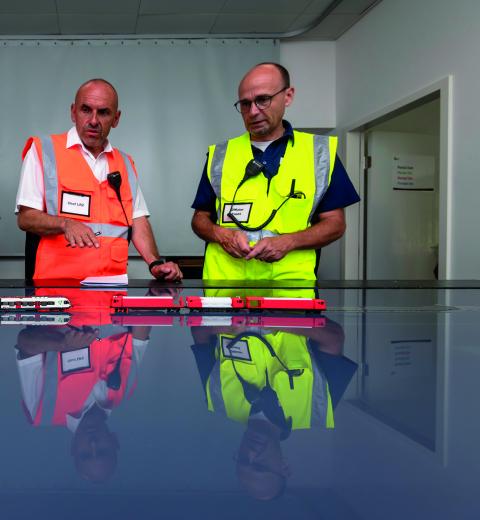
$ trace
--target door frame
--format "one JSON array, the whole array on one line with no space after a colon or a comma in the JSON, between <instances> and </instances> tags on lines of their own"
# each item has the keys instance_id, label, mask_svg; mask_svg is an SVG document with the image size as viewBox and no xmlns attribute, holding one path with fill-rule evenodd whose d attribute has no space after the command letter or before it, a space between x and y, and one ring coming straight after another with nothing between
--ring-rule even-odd
<instances>
[{"instance_id":1,"label":"door frame","mask_svg":"<svg viewBox=\"0 0 480 520\"><path fill-rule=\"evenodd\" d=\"M453 76L449 75L442 79L357 121L345 126L345 146L346 168L362 199L360 203L346 209L346 214L348 225L344 236L343 253L343 275L344 279L360 280L364 278L364 252L366 245L364 234L364 216L365 212L364 199L365 194L364 155L364 132L369 128L412 109L434 97L439 96L440 110L439 177L439 226L438 275L440 280L451 280L451 262L452 172L452 142Z\"/></svg>"}]
</instances>

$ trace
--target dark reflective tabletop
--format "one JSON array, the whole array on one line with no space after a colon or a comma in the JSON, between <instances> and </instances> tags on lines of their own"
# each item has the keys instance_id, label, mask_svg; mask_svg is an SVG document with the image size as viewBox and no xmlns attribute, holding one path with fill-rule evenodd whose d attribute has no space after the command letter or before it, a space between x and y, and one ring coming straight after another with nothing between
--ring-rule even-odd
<instances>
[{"instance_id":1,"label":"dark reflective tabletop","mask_svg":"<svg viewBox=\"0 0 480 520\"><path fill-rule=\"evenodd\" d=\"M0 403L3 418L0 439L0 519L180 518L329 519L479 518L480 508L478 488L480 468L478 396L480 392L480 289L352 288L320 290L319 296L327 301L327 310L320 313L278 312L186 312L112 313L111 296L123 291L67 288L36 288L36 295L66 295L74 306L66 312L1 312ZM169 289L134 286L127 295L204 295L200 287ZM264 288L220 289L215 295L280 295ZM1 288L0 297L31 294L32 289ZM304 288L281 288L281 296L305 296Z\"/></svg>"}]
</instances>

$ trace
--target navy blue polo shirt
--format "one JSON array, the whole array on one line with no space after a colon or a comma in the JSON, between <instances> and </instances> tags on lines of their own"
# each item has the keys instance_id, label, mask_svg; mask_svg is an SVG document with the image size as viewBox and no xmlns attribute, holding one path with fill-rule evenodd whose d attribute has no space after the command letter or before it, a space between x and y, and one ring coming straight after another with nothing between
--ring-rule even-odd
<instances>
[{"instance_id":1,"label":"navy blue polo shirt","mask_svg":"<svg viewBox=\"0 0 480 520\"><path fill-rule=\"evenodd\" d=\"M360 199L345 169L338 156L336 156L330 184L314 213L315 217L322 213L336 209L346 207L359 201ZM281 160L285 153L289 139L295 146L293 129L289 122L284 119L283 124L285 131L282 137L274 141L263 151L252 145L252 152L255 159L263 163L263 174L268 180L277 174ZM208 156L206 161L195 199L191 207L196 210L209 211L214 221L216 217L216 196L208 178L207 169Z\"/></svg>"}]
</instances>

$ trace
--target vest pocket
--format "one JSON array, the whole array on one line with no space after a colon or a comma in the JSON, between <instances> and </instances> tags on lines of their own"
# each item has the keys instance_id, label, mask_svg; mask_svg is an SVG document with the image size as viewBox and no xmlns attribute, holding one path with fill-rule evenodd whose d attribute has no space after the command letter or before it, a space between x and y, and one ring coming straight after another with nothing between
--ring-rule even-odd
<instances>
[{"instance_id":1,"label":"vest pocket","mask_svg":"<svg viewBox=\"0 0 480 520\"><path fill-rule=\"evenodd\" d=\"M308 219L312 206L312 200L306 199L298 199L290 198L278 212L275 217L272 223L280 233L290 233L304 230L307 226Z\"/></svg>"},{"instance_id":2,"label":"vest pocket","mask_svg":"<svg viewBox=\"0 0 480 520\"><path fill-rule=\"evenodd\" d=\"M125 241L125 245L112 245L111 248L111 258L113 261L126 264L128 259L128 247Z\"/></svg>"}]
</instances>

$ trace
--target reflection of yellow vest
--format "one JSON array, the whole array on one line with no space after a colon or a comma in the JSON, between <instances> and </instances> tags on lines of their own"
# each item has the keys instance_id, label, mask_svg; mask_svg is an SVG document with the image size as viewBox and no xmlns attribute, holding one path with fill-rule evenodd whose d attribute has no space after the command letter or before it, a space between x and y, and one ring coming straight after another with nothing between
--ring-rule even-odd
<instances>
[{"instance_id":1,"label":"reflection of yellow vest","mask_svg":"<svg viewBox=\"0 0 480 520\"><path fill-rule=\"evenodd\" d=\"M291 190L293 180L295 180L295 191L304 193L304 198L290 198L281 208L270 223L262 230L255 232L246 232L250 243L254 244L262 238L301 231L309 227L313 213L329 185L336 155L337 137L316 136L301 132L294 131L294 145L290 140L277 174L269 181L261 174L249 179L239 188L234 203L249 204L248 221L244 223L251 228L261 225L286 199ZM249 261L234 258L227 254L219 244L211 243L207 246L203 275L204 279L315 279L316 254L314 250L296 250L289 253L282 259L274 263L267 263L253 259ZM241 136L209 148L209 157L207 169L209 179L217 198L217 224L224 227L237 228L235 224L226 218L225 204L231 203L236 189L244 175L246 165L253 157L249 134L245 133Z\"/></svg>"},{"instance_id":2,"label":"reflection of yellow vest","mask_svg":"<svg viewBox=\"0 0 480 520\"><path fill-rule=\"evenodd\" d=\"M245 397L243 387L237 373L246 381L260 390L266 386L267 378L271 387L276 393L286 418L292 417L292 429L308 429L316 424L334 428L333 408L327 382L324 375L312 361L306 342L305 337L280 331L275 333L264 335L264 339L270 344L276 356L272 355L266 346L257 338L250 336L241 339L232 350L228 350L228 344L234 336L230 335L220 335L216 351L217 360L207 382L207 397L209 411L224 412L231 419L244 423L248 421L251 405ZM292 379L294 388L291 388L290 379L282 363L291 371L295 370L296 374Z\"/></svg>"}]
</instances>

